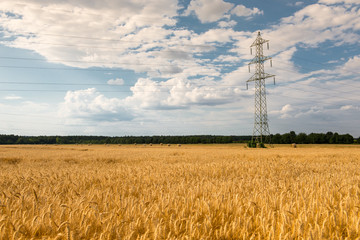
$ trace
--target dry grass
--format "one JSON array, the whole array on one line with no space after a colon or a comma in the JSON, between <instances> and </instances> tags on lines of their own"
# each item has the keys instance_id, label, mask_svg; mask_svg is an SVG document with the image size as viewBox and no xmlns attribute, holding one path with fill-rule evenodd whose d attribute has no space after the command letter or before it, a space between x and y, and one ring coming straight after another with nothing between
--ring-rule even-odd
<instances>
[{"instance_id":1,"label":"dry grass","mask_svg":"<svg viewBox=\"0 0 360 240\"><path fill-rule=\"evenodd\" d=\"M0 146L0 239L198 239L356 239L360 237L360 147L318 147L299 146L295 149L290 146L267 149L247 149L240 145L232 145L166 146L95 146L79 145L75 146Z\"/></svg>"}]
</instances>

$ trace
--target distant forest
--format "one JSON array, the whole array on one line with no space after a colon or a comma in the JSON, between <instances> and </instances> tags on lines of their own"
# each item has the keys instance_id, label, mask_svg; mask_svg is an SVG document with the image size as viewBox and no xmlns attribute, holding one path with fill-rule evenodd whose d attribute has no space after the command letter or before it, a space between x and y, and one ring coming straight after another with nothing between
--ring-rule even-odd
<instances>
[{"instance_id":1,"label":"distant forest","mask_svg":"<svg viewBox=\"0 0 360 240\"><path fill-rule=\"evenodd\" d=\"M252 136L230 136L208 135L178 136L126 136L118 137L96 136L28 136L6 135L0 135L0 144L136 144L161 144L159 143L168 144L213 144L236 143L245 143L251 140ZM297 134L293 131L288 133L271 135L271 143L276 144L289 144L293 143L304 144L345 144L360 143L360 139L355 139L349 134L341 134L329 132L325 133L313 133L309 134L301 133Z\"/></svg>"}]
</instances>

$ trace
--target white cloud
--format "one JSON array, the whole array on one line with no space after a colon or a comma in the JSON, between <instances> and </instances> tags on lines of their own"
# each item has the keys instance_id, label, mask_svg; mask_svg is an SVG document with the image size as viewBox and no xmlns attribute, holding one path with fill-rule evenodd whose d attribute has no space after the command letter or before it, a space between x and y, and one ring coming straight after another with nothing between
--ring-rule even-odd
<instances>
[{"instance_id":1,"label":"white cloud","mask_svg":"<svg viewBox=\"0 0 360 240\"><path fill-rule=\"evenodd\" d=\"M185 10L185 15L190 15L193 11L198 18L202 23L215 22L221 19L230 17L231 16L226 14L230 12L230 13L237 16L249 18L255 15L262 15L263 11L255 7L251 9L246 7L243 5L238 5L234 7L235 5L231 3L220 0L192 0L189 5L186 11ZM227 27L236 24L232 21L226 22L222 20L219 24L220 27Z\"/></svg>"},{"instance_id":2,"label":"white cloud","mask_svg":"<svg viewBox=\"0 0 360 240\"><path fill-rule=\"evenodd\" d=\"M293 111L293 109L291 105L289 104L287 104L283 106L280 112L283 113L287 113L291 111Z\"/></svg>"},{"instance_id":3,"label":"white cloud","mask_svg":"<svg viewBox=\"0 0 360 240\"><path fill-rule=\"evenodd\" d=\"M61 3L49 2L42 4L34 0L27 1L20 0L15 3L9 1L0 3L0 10L11 12L22 17L16 18L2 13L1 18L1 24L7 34L16 39L7 43L11 46L33 50L50 60L68 59L73 61L61 61L66 65L85 68L93 66L100 67L119 67L132 70L138 73L145 73L153 77L180 77L197 76L203 68L204 61L196 57L202 53L216 50L215 46L227 43L235 43L232 52L238 53L241 59L250 59L248 47L252 43L255 34L248 32L238 32L228 27L236 23L232 20L218 22L219 26L227 29L211 29L201 34L197 34L187 29L165 29L164 26L174 24L178 8L176 1L150 1L140 0L135 3L129 0L116 1L110 0L100 4L81 0L77 0L75 5ZM339 44L358 41L359 37L356 33L348 34L359 25L357 12L345 6L328 6L321 4L314 4L306 7L297 12L292 16L282 19L279 26L263 31L264 37L271 40L272 52L276 53L295 46L315 47L320 43L331 40ZM212 18L221 19L229 11L242 16L263 13L255 8L250 9L242 5L236 5L220 0L210 0L214 2L202 0L193 0L186 11L193 11L205 19ZM92 38L94 32L112 41ZM206 70L212 74L220 71L211 67ZM22 36L24 32L33 32L28 36ZM84 36L84 38L73 38L65 36ZM158 9L152 14L150 9ZM208 14L215 10L216 14ZM103 10L100 15L99 9Z\"/></svg>"},{"instance_id":4,"label":"white cloud","mask_svg":"<svg viewBox=\"0 0 360 240\"><path fill-rule=\"evenodd\" d=\"M141 0L134 2L124 0L120 1L110 0L100 5L90 2L79 0L73 5L65 3L56 3L48 2L43 5L34 0L27 1L19 0L16 4L11 2L0 2L0 10L20 16L17 18L4 14L0 15L0 24L6 33L12 40L3 43L12 47L29 49L43 56L49 61L64 64L68 66L83 68L95 67L118 68L132 70L136 73L144 73L148 76L165 78L197 76L205 72L211 75L219 75L219 70L210 65L203 66L205 61L198 57L203 53L216 50L215 46L231 41L231 36L237 33L230 29L212 29L202 34L197 34L187 29L170 29L164 26L175 25L178 7L176 0L153 0L149 1ZM233 20L228 23L233 25Z\"/></svg>"},{"instance_id":5,"label":"white cloud","mask_svg":"<svg viewBox=\"0 0 360 240\"><path fill-rule=\"evenodd\" d=\"M358 75L359 71L360 63L360 56L355 56L351 58L344 64L345 65L339 67L340 71L341 71L342 75L354 75L354 74Z\"/></svg>"},{"instance_id":6,"label":"white cloud","mask_svg":"<svg viewBox=\"0 0 360 240\"><path fill-rule=\"evenodd\" d=\"M289 6L293 6L298 7L304 5L304 2L300 1L293 3L288 3L287 5Z\"/></svg>"},{"instance_id":7,"label":"white cloud","mask_svg":"<svg viewBox=\"0 0 360 240\"><path fill-rule=\"evenodd\" d=\"M328 6L323 4L313 4L307 6L296 12L292 16L286 17L281 19L280 24L276 25L272 28L261 31L263 37L270 40L270 51L274 54L296 46L296 47L307 48L313 48L326 41L331 42L335 45L350 44L354 44L358 42L360 38L360 35L356 33L356 29L360 29L359 17L359 13L351 7L344 5L332 5ZM238 36L233 36L233 39L237 40L236 46L233 50L233 52L237 52L240 56L247 58L249 57L249 52L248 47L253 41L255 33L250 34L238 34Z\"/></svg>"},{"instance_id":8,"label":"white cloud","mask_svg":"<svg viewBox=\"0 0 360 240\"><path fill-rule=\"evenodd\" d=\"M234 5L234 4L226 2L222 0L192 0L189 5L185 13L185 15L189 15L190 13L194 12L199 19L202 23L213 22L217 21L225 17L225 13L227 13Z\"/></svg>"},{"instance_id":9,"label":"white cloud","mask_svg":"<svg viewBox=\"0 0 360 240\"><path fill-rule=\"evenodd\" d=\"M13 95L14 94L6 96L2 99L9 100L19 100L23 98L21 96Z\"/></svg>"},{"instance_id":10,"label":"white cloud","mask_svg":"<svg viewBox=\"0 0 360 240\"><path fill-rule=\"evenodd\" d=\"M327 79L326 76L330 76L334 79L335 78L347 76L357 76L359 67L360 65L360 56L358 55L356 56L350 57L345 63L341 65L337 65L334 69L313 71L307 74L308 76L321 75L323 76L323 79ZM345 59L339 59L342 61Z\"/></svg>"},{"instance_id":11,"label":"white cloud","mask_svg":"<svg viewBox=\"0 0 360 240\"><path fill-rule=\"evenodd\" d=\"M354 34L348 34L350 31L354 33L359 14L346 6L329 6L318 4L314 4L306 7L296 12L293 16L282 19L281 24L273 28L262 31L262 36L266 39L270 39L270 50L264 49L264 55L273 56L273 68L270 68L267 61L265 67L265 72L276 75L277 83L282 84L302 80L315 75L318 81L332 74L339 74L352 73L348 75L353 75L358 72L359 60L358 55L351 58L344 66L331 70L324 70L307 74L301 73L294 63L293 55L300 48L306 47L309 48L315 47L323 42L330 41L341 44L348 42L356 42L354 39L360 40L360 36L353 38ZM254 40L255 33L235 33L229 36L235 42L234 47L230 52L236 53L240 59L248 59L249 62L253 56L250 55L249 47ZM230 73L225 74L223 79L230 84L243 84L250 76L247 72L247 67L242 67L237 70ZM289 89L285 92L278 90L276 86L275 89L271 89L269 93L295 97L302 99L306 96L313 98L313 94ZM225 56L221 56L216 60L226 59ZM300 85L300 89L307 91L307 89ZM331 89L340 89L337 84L337 88L332 86ZM331 101L336 102L340 100L336 98ZM311 91L315 92L320 90L308 89ZM320 99L325 97L320 95ZM349 81L349 84L355 84ZM282 101L280 97L278 100Z\"/></svg>"},{"instance_id":12,"label":"white cloud","mask_svg":"<svg viewBox=\"0 0 360 240\"><path fill-rule=\"evenodd\" d=\"M214 60L214 61L227 62L231 62L235 63L237 62L241 62L242 59L240 57L232 55L221 55Z\"/></svg>"},{"instance_id":13,"label":"white cloud","mask_svg":"<svg viewBox=\"0 0 360 240\"><path fill-rule=\"evenodd\" d=\"M0 11L8 13L0 15L0 24L5 34L11 40L2 43L8 46L32 50L43 56L49 61L59 62L69 66L85 68L92 67L120 67L126 69L133 69L138 71L157 70L156 65L144 69L136 63L143 61L142 56L137 55L138 52L157 47L161 49L166 45L165 40L172 31L166 30L163 26L173 26L176 22L175 18L178 8L176 0L139 0L135 2L128 0L111 0L99 2L80 0L70 3L55 1L40 2L35 0L20 0L15 2L9 1L0 1ZM153 63L157 60L152 59ZM131 65L132 60L135 64Z\"/></svg>"},{"instance_id":14,"label":"white cloud","mask_svg":"<svg viewBox=\"0 0 360 240\"><path fill-rule=\"evenodd\" d=\"M199 35L193 35L191 42L194 44L204 44L213 42L217 42L223 44L229 42L231 42L233 37L237 35L237 34L234 30L230 29L214 28L216 29L211 29Z\"/></svg>"},{"instance_id":15,"label":"white cloud","mask_svg":"<svg viewBox=\"0 0 360 240\"><path fill-rule=\"evenodd\" d=\"M270 112L270 114L280 115L278 116L282 119L292 118L296 117L295 112L295 111L294 107L290 104L285 104L287 105L283 105L280 110L275 110Z\"/></svg>"},{"instance_id":16,"label":"white cloud","mask_svg":"<svg viewBox=\"0 0 360 240\"><path fill-rule=\"evenodd\" d=\"M357 0L319 0L319 3L330 4L346 3L347 4L359 4L359 1Z\"/></svg>"},{"instance_id":17,"label":"white cloud","mask_svg":"<svg viewBox=\"0 0 360 240\"><path fill-rule=\"evenodd\" d=\"M263 11L258 9L259 8L251 8L253 9L248 8L243 5L237 5L232 11L231 9L231 13L237 16L246 17L250 17L256 15L263 15Z\"/></svg>"},{"instance_id":18,"label":"white cloud","mask_svg":"<svg viewBox=\"0 0 360 240\"><path fill-rule=\"evenodd\" d=\"M58 111L59 116L64 118L77 119L86 119L96 121L117 121L130 120L134 117L129 111L125 109L123 101L119 99L115 98L108 98L101 94L94 88L89 88L89 89L74 91L68 91L64 98L64 102L60 104L59 113Z\"/></svg>"},{"instance_id":19,"label":"white cloud","mask_svg":"<svg viewBox=\"0 0 360 240\"><path fill-rule=\"evenodd\" d=\"M343 105L345 106L341 106L340 110L346 111L347 110L359 110L360 108L356 106L350 105Z\"/></svg>"},{"instance_id":20,"label":"white cloud","mask_svg":"<svg viewBox=\"0 0 360 240\"><path fill-rule=\"evenodd\" d=\"M224 28L230 28L236 25L237 23L236 21L232 20L228 21L220 21L218 24L219 27Z\"/></svg>"},{"instance_id":21,"label":"white cloud","mask_svg":"<svg viewBox=\"0 0 360 240\"><path fill-rule=\"evenodd\" d=\"M195 81L184 80L177 78L170 79L162 82L157 82L147 78L140 78L131 90L134 94L131 96L126 98L126 104L129 106L148 109L179 109L188 108L192 106L201 105L215 106L233 102L239 100L243 94L241 88L233 87L224 84L224 82L218 82L207 79Z\"/></svg>"},{"instance_id":22,"label":"white cloud","mask_svg":"<svg viewBox=\"0 0 360 240\"><path fill-rule=\"evenodd\" d=\"M124 85L124 80L120 78L115 78L117 79L111 79L107 81L107 84L112 85Z\"/></svg>"}]
</instances>

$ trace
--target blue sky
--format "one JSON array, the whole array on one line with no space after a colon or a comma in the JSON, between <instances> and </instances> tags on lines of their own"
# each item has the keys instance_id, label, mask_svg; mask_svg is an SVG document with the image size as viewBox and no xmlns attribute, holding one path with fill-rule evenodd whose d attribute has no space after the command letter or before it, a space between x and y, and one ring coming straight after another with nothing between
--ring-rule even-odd
<instances>
[{"instance_id":1,"label":"blue sky","mask_svg":"<svg viewBox=\"0 0 360 240\"><path fill-rule=\"evenodd\" d=\"M252 57L249 48L260 30L263 38L270 40L270 50L265 49L264 54L273 58L273 68L265 62L265 72L276 75L276 86L269 78L267 82L267 99L270 133L284 133L292 130L305 133L334 131L360 136L359 74L360 70L360 4L358 0L321 0L317 1L253 0L236 1L220 0L108 0L104 1L92 0L5 0L0 3L0 133L26 135L179 135L202 134L229 135L252 135L254 108L254 87L252 83L246 90L246 81L254 74L248 72L248 64Z\"/></svg>"}]
</instances>

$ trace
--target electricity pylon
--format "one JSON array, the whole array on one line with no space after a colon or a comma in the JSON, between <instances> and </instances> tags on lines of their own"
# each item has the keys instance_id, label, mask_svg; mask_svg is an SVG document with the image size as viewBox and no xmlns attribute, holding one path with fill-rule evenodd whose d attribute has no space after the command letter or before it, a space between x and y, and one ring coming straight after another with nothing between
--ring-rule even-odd
<instances>
[{"instance_id":1,"label":"electricity pylon","mask_svg":"<svg viewBox=\"0 0 360 240\"><path fill-rule=\"evenodd\" d=\"M270 143L270 133L268 123L266 98L265 81L266 78L274 77L274 85L275 83L275 75L268 74L264 72L264 63L266 60L270 60L270 66L272 66L272 62L271 57L263 56L263 44L267 42L267 47L269 50L269 41L262 38L259 31L256 39L250 47L250 51L252 55L252 47L255 47L256 51L255 57L252 60L248 65L249 67L249 73L250 71L250 65L255 63L255 73L246 83L248 89L248 83L254 81L255 83L255 112L253 133L252 140L253 142L262 143Z\"/></svg>"}]
</instances>

